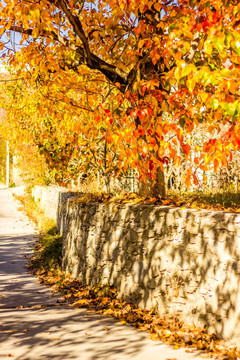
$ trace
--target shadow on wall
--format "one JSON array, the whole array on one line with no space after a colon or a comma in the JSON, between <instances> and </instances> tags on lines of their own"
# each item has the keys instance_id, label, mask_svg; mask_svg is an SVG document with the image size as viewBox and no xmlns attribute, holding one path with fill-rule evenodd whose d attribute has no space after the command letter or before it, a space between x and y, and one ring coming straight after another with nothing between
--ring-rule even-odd
<instances>
[{"instance_id":1,"label":"shadow on wall","mask_svg":"<svg viewBox=\"0 0 240 360\"><path fill-rule=\"evenodd\" d=\"M64 241L63 256L63 266L65 270L88 284L92 285L101 283L116 286L119 294L122 298L135 303L142 307L150 309L154 308L161 314L177 314L198 324L207 324L209 331L213 331L219 336L236 340L239 344L240 334L240 240L240 215L232 213L225 213L202 210L185 209L145 205L82 203L78 203L76 199L70 199L62 212L60 212L58 221L61 226Z\"/></svg>"}]
</instances>

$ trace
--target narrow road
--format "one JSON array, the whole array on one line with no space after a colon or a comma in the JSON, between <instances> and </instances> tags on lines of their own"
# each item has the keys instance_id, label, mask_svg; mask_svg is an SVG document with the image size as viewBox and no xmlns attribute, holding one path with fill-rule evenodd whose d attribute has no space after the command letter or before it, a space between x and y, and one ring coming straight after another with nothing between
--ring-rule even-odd
<instances>
[{"instance_id":1,"label":"narrow road","mask_svg":"<svg viewBox=\"0 0 240 360\"><path fill-rule=\"evenodd\" d=\"M25 266L26 260L25 256L32 251L31 247L37 235L37 231L28 219L22 213L17 210L19 203L13 199L12 190L1 187L0 192L0 359L37 360L49 359L62 360L106 360L164 360L168 359L187 360L201 360L199 353L186 353L184 349L176 350L160 342L155 342L149 339L147 333L138 332L130 326L126 325L122 326L113 319L90 312L84 309L76 310L69 306L59 306L56 301L56 295L52 294L51 290L39 284L35 278L27 273Z\"/></svg>"}]
</instances>

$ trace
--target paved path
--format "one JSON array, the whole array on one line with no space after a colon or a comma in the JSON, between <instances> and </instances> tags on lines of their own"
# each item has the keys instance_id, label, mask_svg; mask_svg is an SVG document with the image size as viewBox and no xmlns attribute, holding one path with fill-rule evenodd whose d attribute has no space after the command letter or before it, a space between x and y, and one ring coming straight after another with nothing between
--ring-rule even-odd
<instances>
[{"instance_id":1,"label":"paved path","mask_svg":"<svg viewBox=\"0 0 240 360\"><path fill-rule=\"evenodd\" d=\"M31 253L31 246L38 232L25 216L17 210L19 204L13 199L11 190L0 188L0 359L37 360L53 359L58 360L73 360L77 359L86 360L164 360L168 359L187 360L201 360L200 354L186 353L184 349L176 350L160 342L155 342L149 339L147 333L138 332L130 326L126 325L122 326L113 319L93 313L83 309L76 310L69 306L58 306L56 302L56 296L47 288L38 284L34 277L26 273L25 264L25 255ZM41 305L50 305L42 309Z\"/></svg>"}]
</instances>

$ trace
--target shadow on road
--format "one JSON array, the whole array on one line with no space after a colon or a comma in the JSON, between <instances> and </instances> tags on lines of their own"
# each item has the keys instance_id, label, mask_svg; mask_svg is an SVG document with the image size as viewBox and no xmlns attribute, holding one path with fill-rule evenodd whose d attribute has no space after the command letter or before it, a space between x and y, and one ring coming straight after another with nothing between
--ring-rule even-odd
<instances>
[{"instance_id":1,"label":"shadow on road","mask_svg":"<svg viewBox=\"0 0 240 360\"><path fill-rule=\"evenodd\" d=\"M30 247L33 239L33 235L25 235L27 236L6 237L0 237L0 295L3 294L0 298L0 310L2 307L9 308L14 308L23 306L44 305L48 305L56 303L56 295L53 299L51 290L38 284L36 280L31 275L27 273L26 265L27 261L26 257L31 251Z\"/></svg>"},{"instance_id":2,"label":"shadow on road","mask_svg":"<svg viewBox=\"0 0 240 360\"><path fill-rule=\"evenodd\" d=\"M36 235L29 227L26 231L26 225L20 218L12 203L9 208L7 193L1 192L0 201L0 340L0 359L6 359L12 354L17 360L64 359L82 359L86 360L121 359L135 358L149 342L146 334L140 334L133 329L126 326L122 327L113 320L105 317L90 313L85 310L76 310L71 307L59 305L56 301L59 295L52 296L50 289L40 285L33 276L27 273L26 266L26 255L31 254L33 241ZM152 343L151 347L155 347Z\"/></svg>"},{"instance_id":3,"label":"shadow on road","mask_svg":"<svg viewBox=\"0 0 240 360\"><path fill-rule=\"evenodd\" d=\"M119 326L111 319L94 314L88 313L84 310L77 311L66 307L55 308L38 310L34 309L30 310L15 310L14 312L10 310L4 313L0 310L2 324L4 324L1 328L1 342L14 343L16 348L20 349L24 349L24 353L18 356L17 359L26 360L32 360L37 348L38 352L37 359L43 359L45 354L47 359L82 359L87 360L120 359L131 358L139 353L146 344L147 338L147 334L140 334L129 327L124 327ZM84 356L80 356L79 348Z\"/></svg>"}]
</instances>

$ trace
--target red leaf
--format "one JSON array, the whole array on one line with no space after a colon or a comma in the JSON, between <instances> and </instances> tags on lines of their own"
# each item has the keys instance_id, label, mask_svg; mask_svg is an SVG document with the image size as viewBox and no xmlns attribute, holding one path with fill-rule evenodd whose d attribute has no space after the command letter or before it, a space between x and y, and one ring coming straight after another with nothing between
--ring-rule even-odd
<instances>
[{"instance_id":1,"label":"red leaf","mask_svg":"<svg viewBox=\"0 0 240 360\"><path fill-rule=\"evenodd\" d=\"M151 159L149 162L149 169L152 171L154 167L154 163Z\"/></svg>"},{"instance_id":2,"label":"red leaf","mask_svg":"<svg viewBox=\"0 0 240 360\"><path fill-rule=\"evenodd\" d=\"M183 144L182 147L183 152L188 156L191 149L190 145L188 144Z\"/></svg>"},{"instance_id":3,"label":"red leaf","mask_svg":"<svg viewBox=\"0 0 240 360\"><path fill-rule=\"evenodd\" d=\"M112 112L108 109L104 109L104 112L108 115L112 114L110 113Z\"/></svg>"},{"instance_id":4,"label":"red leaf","mask_svg":"<svg viewBox=\"0 0 240 360\"><path fill-rule=\"evenodd\" d=\"M162 161L163 163L164 164L168 165L169 163L169 157L165 156L164 156L162 160L164 161Z\"/></svg>"},{"instance_id":5,"label":"red leaf","mask_svg":"<svg viewBox=\"0 0 240 360\"><path fill-rule=\"evenodd\" d=\"M143 110L139 109L137 113L138 116L141 121L143 121L145 119L146 115L146 114L145 110Z\"/></svg>"},{"instance_id":6,"label":"red leaf","mask_svg":"<svg viewBox=\"0 0 240 360\"><path fill-rule=\"evenodd\" d=\"M145 129L144 128L140 126L138 129L138 133L140 136L144 136L145 134Z\"/></svg>"}]
</instances>

